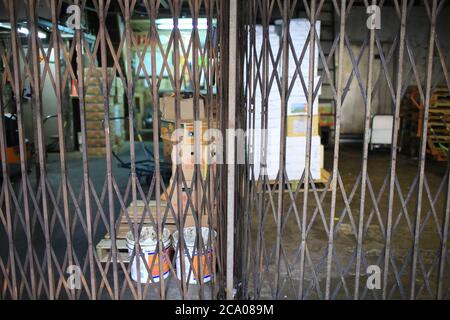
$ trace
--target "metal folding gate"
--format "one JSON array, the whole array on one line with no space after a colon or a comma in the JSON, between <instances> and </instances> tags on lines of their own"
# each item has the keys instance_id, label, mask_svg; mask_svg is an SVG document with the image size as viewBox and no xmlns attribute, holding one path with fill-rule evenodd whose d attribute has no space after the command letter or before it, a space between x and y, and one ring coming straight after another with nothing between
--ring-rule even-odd
<instances>
[{"instance_id":1,"label":"metal folding gate","mask_svg":"<svg viewBox=\"0 0 450 320\"><path fill-rule=\"evenodd\" d=\"M220 52L226 45L227 1L95 1L45 1L3 1L1 11L7 13L10 35L1 42L2 72L2 92L12 92L12 106L2 99L1 143L2 159L6 159L6 147L4 113L13 113L17 116L20 160L20 179L11 179L7 161L2 161L3 175L1 223L2 251L0 261L0 299L143 299L216 298L223 294L223 219L224 169L209 164L206 170L196 162L192 178L188 182L178 161L169 188L163 179L161 166L163 157L159 144L161 130L159 97L164 77L174 95L175 111L174 128L181 128L180 104L186 83L190 84L195 120L200 118L200 94L205 106L203 120L220 130L224 124L224 108L212 115L213 106L224 102L223 87L228 84L222 73L227 62ZM153 146L143 145L145 156L143 162L136 157L141 150L136 132L137 103L134 98L138 81L143 82L153 104ZM172 256L181 256L177 274L164 235L167 221L172 220L174 230L183 230L189 212L193 218L197 236L206 223L210 236L196 238L190 250L183 231L179 234ZM65 99L69 89L79 107L81 160L72 162L67 151L68 115L72 109ZM118 235L122 223L132 232L132 239L140 239L144 225L149 225L156 234L155 254L148 257L137 240L127 256L119 246ZM55 97L59 154L48 154L44 123L44 95ZM119 179L116 167L120 158L114 149L117 136L114 125L122 119L127 119L123 129L127 126L130 164L118 163L129 169L129 173ZM31 112L35 141L36 168L27 162L27 150L25 119ZM106 232L110 243L105 256L96 246ZM187 16L190 20L190 32L188 36L182 33L181 19ZM112 109L124 100L125 114L114 114ZM24 101L22 92L29 84L32 101ZM137 17L144 26L133 30L131 17ZM170 24L169 40L161 38L160 32ZM147 281L134 282L129 273L135 272L139 280L145 272ZM118 87L123 89L123 97L112 99ZM90 157L92 151L104 152L103 158ZM138 203L143 204L143 213L138 212ZM99 25L88 24L88 17ZM200 39L200 24L205 35ZM89 142L93 135L98 145ZM156 25L159 18L165 26ZM136 262L128 265L126 259ZM213 226L217 233L214 238ZM119 26L113 22L120 20ZM47 13L49 20L43 18Z\"/></svg>"},{"instance_id":2,"label":"metal folding gate","mask_svg":"<svg viewBox=\"0 0 450 320\"><path fill-rule=\"evenodd\" d=\"M1 27L10 31L0 34L1 100L0 140L2 165L2 186L0 198L0 299L185 299L189 298L288 299L448 299L450 290L448 240L450 208L449 164L430 174L431 160L427 159L427 138L432 94L438 86L450 90L447 47L442 21L450 14L447 1L377 0L259 0L237 1L211 0L95 0L89 1L31 0L21 1L5 0L0 3ZM204 117L208 127L217 129L227 146L222 154L227 163L195 164L191 181L187 181L178 147L171 184L164 182L160 151L162 87L167 85L173 96L176 129L182 128L181 101L188 82L192 99L194 121ZM321 86L327 82L335 110L335 127L330 161L332 170L322 189L317 188L311 173L313 111ZM400 114L402 99L410 84L418 86L419 98L424 107L418 160L411 160L417 171L400 174ZM392 145L388 160L372 169L369 151L371 112L380 83L385 84L394 115ZM306 124L304 166L301 179L294 182L287 173L288 104L297 90L306 96ZM363 143L358 158L346 158L342 146L342 109L354 81L363 100ZM271 91L279 95L279 172L273 181L264 174L267 163L267 136L255 141L254 129L267 129ZM152 146L146 149L145 160L152 159L152 170L143 170L138 155L141 140L136 137L139 103L135 99L139 80L152 103ZM133 243L124 257L118 238L122 221L134 239L140 238L144 225L152 226L156 236L152 258L145 255L139 240ZM168 221L173 220L174 231L183 230L191 213L196 237L191 251L182 231L170 254L163 240ZM130 175L118 173L115 146L116 124L126 130ZM416 7L425 13L426 23L419 28L426 34L425 57L421 57L411 37L417 30L412 17ZM17 153L19 177L13 177L8 153L10 129L6 119L17 119ZM327 52L316 25L327 13L336 20ZM301 48L294 45L290 21L301 17L310 30ZM46 136L46 96L53 95L56 114L55 136ZM80 157L73 151L73 110L79 113ZM227 138L227 129L247 129L243 144ZM109 246L106 256L101 256L96 244L107 234ZM105 157L90 157L92 138ZM276 48L269 38L275 24L280 32ZM47 153L48 138L55 139L58 153ZM163 20L169 32L163 41L158 20ZM131 273L149 275L144 282L132 280ZM190 23L188 35L182 36L182 18ZM123 103L125 115L114 114L114 105ZM347 176L341 167L348 161L354 161ZM142 23L139 33L133 23L137 16ZM343 68L346 56L351 66L348 73ZM373 68L379 59L381 71L376 75ZM368 67L366 80L361 74L362 65ZM390 35L382 33L384 23L389 25ZM255 149L261 154L255 171ZM194 135L199 137L202 127L194 126ZM353 13L358 10L363 16L357 22ZM89 119L97 111L96 125ZM206 237L200 236L204 226L208 231ZM97 89L90 89L91 82L97 82ZM242 164L235 164L238 157L244 157ZM380 14L381 30L376 27ZM351 38L359 31L358 41ZM140 179L142 171L149 179ZM321 71L314 75L318 63Z\"/></svg>"},{"instance_id":3,"label":"metal folding gate","mask_svg":"<svg viewBox=\"0 0 450 320\"><path fill-rule=\"evenodd\" d=\"M239 206L244 209L238 216L238 237L243 240L237 246L241 294L246 298L305 299L449 299L448 229L450 204L448 162L436 178L436 186L430 188L428 168L435 165L427 156L427 136L432 94L438 86L450 89L448 69L448 44L442 44L446 29L442 25L448 14L447 1L333 1L255 1L242 2L243 24L240 35L247 48L242 54L242 71L244 75L239 123L243 128L270 129L269 115L276 95L280 107L278 153L276 159L279 169L276 180L268 180L268 136L263 134L259 140L248 134L248 165L239 172L240 197ZM312 137L314 103L319 99L319 89L324 82L328 84L335 109L334 141L330 151L331 173L324 188L318 189L312 177ZM400 107L409 85L417 85L423 106L420 148L412 172L400 172L400 122ZM300 180L293 183L287 173L288 131L288 112L297 90L306 96L307 125L304 158L305 167ZM383 81L387 87L386 96L392 102L393 132L389 161L381 162L379 156L369 154L371 122L376 94ZM343 153L343 106L351 94L351 82L356 82L356 91L362 102L359 107L363 116L363 140L358 159ZM295 29L291 29L291 20L303 18L309 30L301 47L294 46ZM329 28L336 28L331 39L321 39L317 22L324 22L330 11L336 20ZM422 31L422 55L413 36ZM270 40L274 25L279 27L278 40ZM256 170L256 152L260 152L260 169ZM379 74L373 70L377 60L381 65ZM416 10L421 10L424 19L418 21ZM349 61L350 69L345 69L345 59ZM320 70L316 78L313 73L316 67ZM368 74L363 78L364 67Z\"/></svg>"}]
</instances>

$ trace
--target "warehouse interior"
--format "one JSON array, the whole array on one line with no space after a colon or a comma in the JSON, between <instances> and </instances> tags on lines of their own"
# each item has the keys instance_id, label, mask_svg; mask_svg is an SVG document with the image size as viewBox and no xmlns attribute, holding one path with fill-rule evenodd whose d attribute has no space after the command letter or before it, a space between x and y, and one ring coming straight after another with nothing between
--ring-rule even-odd
<instances>
[{"instance_id":1,"label":"warehouse interior","mask_svg":"<svg viewBox=\"0 0 450 320\"><path fill-rule=\"evenodd\" d=\"M233 19L233 0L85 0L1 1L0 6L0 59L2 187L0 197L0 299L225 299L268 299L450 299L450 264L449 243L450 189L448 149L450 145L450 41L446 33L450 28L450 2L433 0L340 1L330 0L290 1L262 0L237 1L238 15ZM245 132L242 146L221 152L220 135L226 136L234 109L233 126ZM381 288L366 286L372 265L382 269ZM156 237L149 254L143 242L133 241L149 229ZM80 268L79 283L71 278L70 265ZM244 159L236 165L224 162L230 154ZM235 57L228 52L233 41L238 43ZM226 232L230 221L234 221L231 241ZM194 232L192 251L186 230ZM235 182L229 189L230 171ZM181 139L175 133L182 128ZM233 278L229 286L229 268ZM233 106L230 91L235 93Z\"/></svg>"}]
</instances>

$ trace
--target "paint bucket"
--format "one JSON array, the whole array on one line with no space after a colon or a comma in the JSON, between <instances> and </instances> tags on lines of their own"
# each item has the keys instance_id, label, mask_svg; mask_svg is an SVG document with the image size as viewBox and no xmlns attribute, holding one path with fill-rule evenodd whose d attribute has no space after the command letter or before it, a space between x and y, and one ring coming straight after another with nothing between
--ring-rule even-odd
<instances>
[{"instance_id":1,"label":"paint bucket","mask_svg":"<svg viewBox=\"0 0 450 320\"><path fill-rule=\"evenodd\" d=\"M189 284L198 284L196 277L200 272L199 263L200 260L203 272L203 283L211 282L212 276L210 268L214 264L212 257L213 250L214 249L208 247L209 235L212 235L211 243L210 247L212 246L216 233L215 231L205 227L201 227L201 231L203 242L203 248L200 252L196 249L197 243L196 239L197 229L196 227L188 227L184 229L185 250L183 254L185 265L185 271L184 280L189 279ZM180 251L177 251L176 264L177 277L181 280L181 264ZM175 247L178 247L179 237L179 233L177 230L173 235L174 243ZM191 259L192 259L193 268L191 268ZM189 256L185 253L187 248Z\"/></svg>"},{"instance_id":2,"label":"paint bucket","mask_svg":"<svg viewBox=\"0 0 450 320\"><path fill-rule=\"evenodd\" d=\"M139 242L143 256L138 257L136 253L132 261L130 261L131 265L131 277L134 281L144 283L153 283L149 276L146 265L148 266L154 283L160 281L160 274L163 274L164 279L168 278L170 271L170 265L171 243L170 231L168 229L164 229L161 236L163 250L162 255L162 271L160 272L159 262L160 256L158 253L158 248L157 233L153 227L143 227L141 233ZM129 257L131 259L132 254L135 247L135 242L133 232L131 231L126 234L126 239ZM137 268L137 261L140 261L140 279L138 279Z\"/></svg>"}]
</instances>

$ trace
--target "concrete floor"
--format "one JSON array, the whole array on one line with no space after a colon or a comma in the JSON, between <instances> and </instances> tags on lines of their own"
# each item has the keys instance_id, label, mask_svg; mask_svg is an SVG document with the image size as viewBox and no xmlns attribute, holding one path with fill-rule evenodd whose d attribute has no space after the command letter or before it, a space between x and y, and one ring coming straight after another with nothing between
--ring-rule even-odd
<instances>
[{"instance_id":1,"label":"concrete floor","mask_svg":"<svg viewBox=\"0 0 450 320\"><path fill-rule=\"evenodd\" d=\"M359 217L360 187L350 197L360 171L362 147L358 144L341 145L340 169L346 196L350 198L347 206L340 192L337 196L335 250L332 273L332 292L335 298L352 298L355 270L356 231ZM308 229L307 244L308 250L305 273L307 298L323 298L326 270L326 251L328 239L323 220L328 226L331 198L331 192L326 192L322 202L323 218L317 208L314 193L310 193L308 203ZM428 200L424 197L422 220L424 226L421 236L417 286L420 298L432 298L428 291L435 292L437 268L436 264L440 241L437 231L442 225L445 188L436 201L434 212L430 208ZM407 205L409 221L400 214L401 204L397 195L393 212L394 230L392 240L393 260L401 275L399 279L389 276L391 298L401 298L408 295L409 263L401 268L412 247L411 229L414 222L416 198L414 193ZM282 288L281 298L296 299L299 280L299 249L301 241L297 216L292 210L289 215L285 215L282 236L283 252L280 270ZM366 199L364 221L365 225L363 269L370 264L383 265L384 230L387 219L388 206L387 189L379 196L378 211L373 209L369 191ZM84 219L84 201L82 195L83 168L80 153L67 153L67 161L71 188L79 206L79 211L70 199L70 212L74 212L73 243L74 251L79 259L78 263L85 268L85 275L89 275L87 261L87 239L80 222L80 217ZM261 298L271 298L275 270L274 247L276 240L276 225L273 214L269 211L264 227L265 261L262 273L250 263L250 296L254 295L254 281L262 274ZM91 158L89 163L92 182L105 212L106 220L102 220L98 212L98 206L94 203L95 243L101 240L107 231L104 223L108 223L108 200L105 181L106 177L105 158ZM368 173L376 199L389 172L390 154L385 150L377 150L370 153ZM418 161L401 155L398 162L398 179L405 198L418 171ZM65 259L66 242L62 227L63 222L51 209L50 220L54 228L52 234L52 243L56 258L61 265ZM437 194L446 170L446 165L427 160L426 175L432 199ZM48 154L48 178L61 209L62 203L59 191L60 171L58 154ZM113 177L127 206L132 200L126 193L129 171L118 167L113 160ZM19 226L16 232L16 249L24 263L26 242L19 216L15 215L15 225ZM38 221L33 237L33 246L39 261L44 256L45 240ZM132 299L131 291L124 285L125 271L119 265L119 279L121 298ZM171 299L179 299L180 295L172 275L167 283L167 296ZM368 292L363 288L367 277L361 277L362 298L380 298L380 292ZM325 168L331 171L333 158L332 151L326 150ZM146 297L152 299L158 297L156 285L150 285ZM13 186L21 204L20 179L13 179ZM303 195L295 200L299 218L301 222ZM190 286L189 297L198 298L198 286ZM252 243L247 246L254 252L256 229L252 228ZM7 246L0 246L0 255L5 262L7 255ZM5 231L0 227L0 241L7 244ZM429 271L429 286L423 279L422 270ZM115 218L119 213L120 203L115 195ZM112 286L112 265L106 275ZM35 183L35 175L32 171L29 176L33 187ZM393 285L397 282L403 283L403 292ZM104 289L101 298L110 299L108 291ZM204 297L210 297L212 290L209 284ZM447 267L445 282L449 288L449 271ZM285 193L286 203L290 203L289 194ZM126 160L128 148L121 153ZM40 198L40 190L34 187L36 194ZM97 280L102 277L97 267ZM143 185L144 192L148 192L148 186ZM255 214L253 221L255 227L257 219ZM314 286L317 280L319 287Z\"/></svg>"},{"instance_id":2,"label":"concrete floor","mask_svg":"<svg viewBox=\"0 0 450 320\"><path fill-rule=\"evenodd\" d=\"M332 274L331 291L332 297L340 299L353 299L355 276L357 234L360 212L361 190L359 182L355 187L362 170L362 146L358 144L347 144L341 146L339 170L342 178L347 204L342 195L342 191L338 187L335 220L336 233L334 240L335 253L332 262ZM390 150L376 150L369 153L368 173L373 192L373 198L367 188L364 217L363 257L361 270L360 297L366 299L381 298L381 291L367 291L366 286L366 266L373 265L384 266L384 245L388 211L388 185L380 192L390 169ZM443 224L444 204L446 188L436 197L446 172L446 163L438 163L427 159L426 175L430 196L435 202L434 211L430 208L426 190L424 190L421 225L420 254L416 278L417 298L433 299L436 292L438 255L441 244L439 234ZM307 249L305 267L305 296L309 299L324 298L325 291L329 220L331 208L331 192L326 192L322 201L323 216L321 215L313 191L308 196L307 220L308 232L306 243ZM394 299L409 298L410 264L417 194L417 189L413 189L410 200L404 203L408 213L404 216L398 194L395 195L393 214L393 225L391 253L392 258L389 275L388 296ZM298 296L300 273L300 262L301 226L303 203L303 192L295 200L297 213L292 209L289 215L285 215L283 219L284 228L281 234L282 244L280 270L281 298L294 299ZM271 298L273 294L274 275L277 269L275 260L276 222L273 212L277 210L276 200L279 193L274 193L275 209L268 212L264 225L264 234L265 256L262 270L254 267L255 259L250 264L250 270L256 270L249 281L264 281L260 292L262 298ZM418 172L418 160L399 155L397 175L402 193L405 199ZM332 171L333 155L329 149L326 153L325 168ZM450 264L446 264L445 288L450 289ZM254 244L256 239L258 218L255 213L252 230ZM285 194L285 203L291 203L290 194ZM423 273L428 274L429 282L424 281ZM250 295L254 294L255 286L250 286ZM377 210L374 204L372 199L378 199ZM398 272L398 277L394 277L393 268ZM319 199L324 192L318 192ZM257 276L263 274L262 279Z\"/></svg>"}]
</instances>

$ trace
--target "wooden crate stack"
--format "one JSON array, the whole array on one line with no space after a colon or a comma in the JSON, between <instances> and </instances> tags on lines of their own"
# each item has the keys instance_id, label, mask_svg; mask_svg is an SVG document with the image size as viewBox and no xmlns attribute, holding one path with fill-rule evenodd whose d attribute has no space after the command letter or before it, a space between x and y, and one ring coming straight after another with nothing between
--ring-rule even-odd
<instances>
[{"instance_id":1,"label":"wooden crate stack","mask_svg":"<svg viewBox=\"0 0 450 320\"><path fill-rule=\"evenodd\" d=\"M133 229L134 219L134 207L132 202L127 209L128 217L123 211L121 214L116 224L116 244L118 253L124 263L129 263L128 250L126 244L126 236L129 231ZM148 201L148 210L145 212L145 203L141 200L136 201L137 215L137 221L139 225L142 223L143 227L155 226L153 223L157 223L157 208L156 201ZM107 233L102 241L100 241L97 246L97 254L101 263L106 263L110 254L112 245L110 233ZM160 204L160 208L161 216L164 227L168 229L172 232L176 229L176 223L170 210L165 216L167 205L163 200Z\"/></svg>"},{"instance_id":2,"label":"wooden crate stack","mask_svg":"<svg viewBox=\"0 0 450 320\"><path fill-rule=\"evenodd\" d=\"M189 188L182 187L181 202L183 210L178 209L177 195L176 191L170 200L170 203L177 218L181 213L185 214L185 209L188 205L188 193L195 209L195 199L197 195L202 200L202 193L197 190L193 191L190 187L193 183L195 163L195 135L193 115L193 99L186 99L181 102L181 117L183 133L182 140L178 148L182 160L182 167L186 183ZM172 160L172 177L169 186L166 187L169 194L173 185L177 183L174 178L176 170L176 165L175 161L177 148L173 147L174 139L173 135L175 128L175 111L174 113L175 102L174 97L163 97L160 101L161 111L162 115L160 131L163 144L163 154L165 161ZM116 223L116 242L118 254L123 262L129 263L128 254L128 250L126 244L126 235L132 229L134 221L134 207L131 203L127 209L128 217L123 212ZM206 180L206 173L208 166L206 162L206 153L212 151L214 147L203 139L203 135L208 128L205 117L204 103L200 99L200 119L202 123L200 130L200 145L202 156L202 163L201 168L203 180ZM137 215L137 220L139 223L143 222L143 227L153 226L151 215L153 218L153 222L157 222L157 210L156 201L150 201L148 211L145 210L145 202L139 201L135 204L138 210ZM160 211L164 227L173 233L177 229L175 220L171 208L168 209L168 199L163 195L160 201ZM109 232L97 246L97 253L99 258L102 263L106 263L110 257L112 243ZM187 227L196 226L192 208L187 211L184 226ZM200 212L200 222L203 227L209 225L208 216L206 210ZM213 227L216 223L216 207L213 202L210 207L213 209ZM211 122L213 127L215 122ZM212 176L209 180L213 181ZM215 166L212 166L214 171Z\"/></svg>"},{"instance_id":3,"label":"wooden crate stack","mask_svg":"<svg viewBox=\"0 0 450 320\"><path fill-rule=\"evenodd\" d=\"M170 153L172 165L172 176L168 190L171 190L172 186L178 182L175 181L177 150L173 144L178 141L178 148L179 156L182 161L182 168L186 185L181 186L182 191L181 200L182 207L185 208L188 204L189 191L192 202L197 195L201 199L202 193L189 187L193 185L195 165L198 156L201 160L201 170L202 178L205 180L208 166L206 159L213 146L203 139L205 132L210 128L207 123L207 111L214 112L216 108L216 104L210 103L200 97L199 102L199 119L197 124L200 135L199 139L200 145L199 156L195 144L195 139L194 102L193 98L182 99L179 103L180 105L180 115L181 127L183 134L176 137L172 136L175 129L175 97L171 96L165 96L160 99L160 106L162 117L162 122L165 124L160 134L164 144L164 150L165 158ZM178 200L175 193L171 200L172 205L178 213ZM214 128L214 121L209 125ZM190 209L188 214L193 213ZM163 196L163 200L168 200ZM205 109L205 104L208 109Z\"/></svg>"},{"instance_id":4,"label":"wooden crate stack","mask_svg":"<svg viewBox=\"0 0 450 320\"><path fill-rule=\"evenodd\" d=\"M448 90L443 88L438 88L433 94L430 107L428 129L428 145L429 151L437 161L448 161L448 150L450 143L450 94Z\"/></svg>"},{"instance_id":5,"label":"wooden crate stack","mask_svg":"<svg viewBox=\"0 0 450 320\"><path fill-rule=\"evenodd\" d=\"M450 94L447 88L438 88L434 90L430 100L429 117L427 135L427 153L433 156L436 161L448 161L448 150L450 143ZM413 146L415 150L412 154L417 153L419 143L422 137L423 125L423 120L425 108L424 104L421 100L419 90L415 87L409 87L402 102L402 131L401 135L402 139L402 148L405 145Z\"/></svg>"},{"instance_id":6,"label":"wooden crate stack","mask_svg":"<svg viewBox=\"0 0 450 320\"><path fill-rule=\"evenodd\" d=\"M85 77L86 90L85 97L87 140L88 152L89 156L104 156L106 153L105 131L102 125L104 118L104 96L102 92L102 68L86 68L84 73ZM121 81L114 76L112 68L108 68L108 78L110 81L109 103L110 117L116 117L123 116L124 112L123 103L120 98L123 97L124 91ZM125 139L124 123L119 121L121 126L117 127L117 121L111 121L110 126L110 130L113 150L117 152L122 149Z\"/></svg>"}]
</instances>

